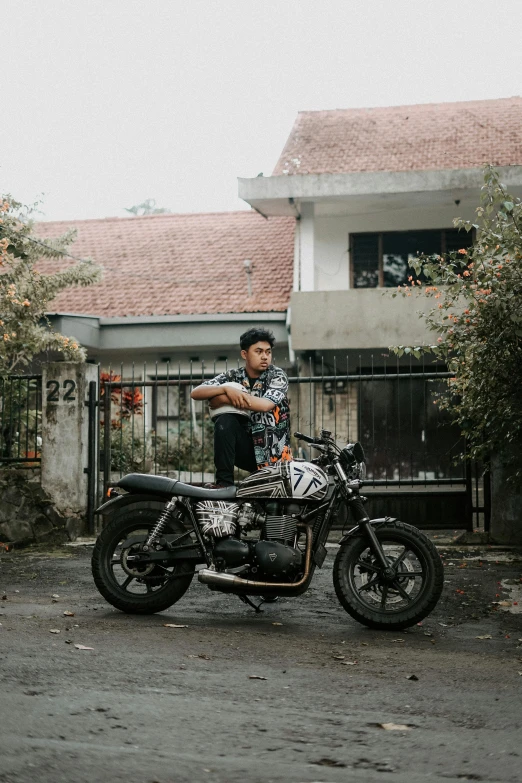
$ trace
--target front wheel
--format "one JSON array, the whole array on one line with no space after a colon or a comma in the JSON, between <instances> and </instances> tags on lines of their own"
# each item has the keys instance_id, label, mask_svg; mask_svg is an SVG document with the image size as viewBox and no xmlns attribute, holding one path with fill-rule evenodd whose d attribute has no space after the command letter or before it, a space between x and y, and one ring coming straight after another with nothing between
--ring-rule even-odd
<instances>
[{"instance_id":1,"label":"front wheel","mask_svg":"<svg viewBox=\"0 0 522 783\"><path fill-rule=\"evenodd\" d=\"M337 596L344 609L359 622L369 627L384 630L400 630L416 624L431 612L439 600L443 587L443 565L435 546L426 535L411 525L399 522L389 522L374 530L387 558L390 573L385 574L381 564L376 558L369 543L363 535L357 535L341 545L334 564L334 585Z\"/></svg>"}]
</instances>

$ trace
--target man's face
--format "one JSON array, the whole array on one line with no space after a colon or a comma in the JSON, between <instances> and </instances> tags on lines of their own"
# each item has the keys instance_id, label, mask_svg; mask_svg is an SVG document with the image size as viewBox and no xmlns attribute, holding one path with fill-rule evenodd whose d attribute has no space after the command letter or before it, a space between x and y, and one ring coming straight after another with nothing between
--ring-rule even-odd
<instances>
[{"instance_id":1,"label":"man's face","mask_svg":"<svg viewBox=\"0 0 522 783\"><path fill-rule=\"evenodd\" d=\"M247 373L252 377L256 377L266 370L271 363L272 357L272 349L269 343L264 341L259 341L251 346L246 350L241 350L241 357L245 360Z\"/></svg>"}]
</instances>

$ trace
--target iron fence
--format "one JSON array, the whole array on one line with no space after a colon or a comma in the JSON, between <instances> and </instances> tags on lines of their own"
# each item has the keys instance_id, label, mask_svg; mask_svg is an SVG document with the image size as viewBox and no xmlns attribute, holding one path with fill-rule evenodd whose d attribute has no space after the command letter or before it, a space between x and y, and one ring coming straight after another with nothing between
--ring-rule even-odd
<instances>
[{"instance_id":1,"label":"iron fence","mask_svg":"<svg viewBox=\"0 0 522 783\"><path fill-rule=\"evenodd\" d=\"M487 481L477 467L467 466L459 457L466 448L458 429L437 402L450 374L436 368L428 370L422 362L405 366L383 359L375 369L372 358L369 368L350 372L347 360L343 372L338 372L335 359L330 365L310 361L288 377L292 429L312 435L323 429L329 429L339 443L359 440L365 449L367 460L367 489L376 510L392 502L402 517L424 527L488 527ZM217 374L216 368L191 364L188 371L166 365L162 372L157 365L130 368L125 376L124 366L100 373L98 440L101 450L99 495L124 474L132 471L168 475L194 484L214 480L213 433L207 402L190 399L190 388ZM311 458L314 454L292 438L292 450L296 457Z\"/></svg>"},{"instance_id":2,"label":"iron fence","mask_svg":"<svg viewBox=\"0 0 522 783\"><path fill-rule=\"evenodd\" d=\"M40 463L41 453L42 375L12 375L0 377L0 465L10 465L29 466Z\"/></svg>"}]
</instances>

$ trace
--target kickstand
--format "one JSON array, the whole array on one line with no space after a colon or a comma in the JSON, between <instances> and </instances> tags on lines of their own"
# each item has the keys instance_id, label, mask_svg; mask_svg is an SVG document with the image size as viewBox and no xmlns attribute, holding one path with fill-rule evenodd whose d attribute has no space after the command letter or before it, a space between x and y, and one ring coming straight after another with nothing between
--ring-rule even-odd
<instances>
[{"instance_id":1,"label":"kickstand","mask_svg":"<svg viewBox=\"0 0 522 783\"><path fill-rule=\"evenodd\" d=\"M260 607L263 602L262 600L258 605L257 605L252 602L247 595L238 595L239 599L244 603L247 604L255 610L256 614L258 613L262 613L263 611Z\"/></svg>"}]
</instances>

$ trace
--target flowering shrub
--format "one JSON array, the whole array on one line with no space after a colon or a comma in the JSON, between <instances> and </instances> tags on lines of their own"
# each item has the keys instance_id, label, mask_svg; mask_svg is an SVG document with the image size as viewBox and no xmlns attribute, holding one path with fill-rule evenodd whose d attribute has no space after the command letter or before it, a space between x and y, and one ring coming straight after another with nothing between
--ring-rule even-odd
<instances>
[{"instance_id":1,"label":"flowering shrub","mask_svg":"<svg viewBox=\"0 0 522 783\"><path fill-rule=\"evenodd\" d=\"M410 279L410 285L399 288L393 295L411 296L411 287L421 288L426 296L434 300L434 306L424 317L431 330L439 334L435 344L418 346L396 346L392 350L400 356L408 352L418 357L423 353L430 353L446 362L452 377L448 381L448 390L437 402L452 413L468 442L470 458L487 460L495 452L515 461L516 448L522 439L522 201L508 194L495 169L488 165L485 169L480 206L476 209L477 223L456 219L453 225L468 232L476 230L475 245L443 256L421 257L409 263L417 274L423 272L427 284ZM522 469L517 469L516 478L522 479Z\"/></svg>"},{"instance_id":2,"label":"flowering shrub","mask_svg":"<svg viewBox=\"0 0 522 783\"><path fill-rule=\"evenodd\" d=\"M111 387L111 425L112 429L121 429L124 421L129 420L131 416L143 414L143 395L139 388L133 387ZM103 371L100 374L100 400L104 400L108 383L119 383L122 377L111 372ZM112 418L112 409L116 406L116 411L115 418ZM104 424L103 417L101 421L102 427Z\"/></svg>"},{"instance_id":3,"label":"flowering shrub","mask_svg":"<svg viewBox=\"0 0 522 783\"><path fill-rule=\"evenodd\" d=\"M64 358L74 361L83 361L86 353L75 340L51 330L46 319L49 304L62 290L75 285L87 286L101 279L101 270L89 260L63 266L63 260L75 236L75 232L69 232L56 239L42 242L35 236L33 223L29 218L32 209L23 207L8 196L0 197L0 374L8 374L22 369L37 354L45 350L58 351ZM51 274L40 274L37 268L38 261L43 258L60 260L61 269Z\"/></svg>"}]
</instances>

